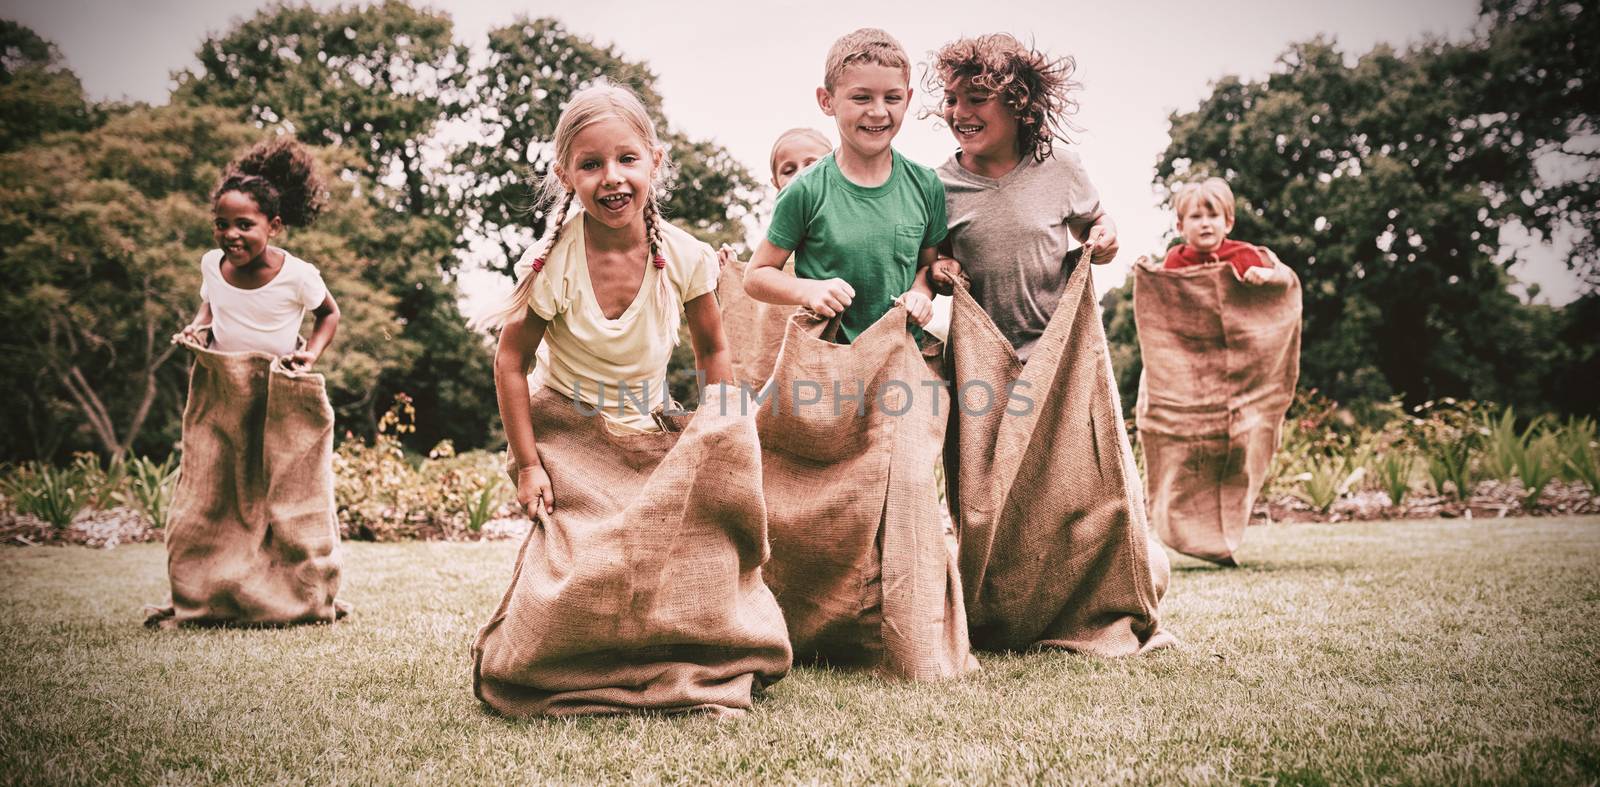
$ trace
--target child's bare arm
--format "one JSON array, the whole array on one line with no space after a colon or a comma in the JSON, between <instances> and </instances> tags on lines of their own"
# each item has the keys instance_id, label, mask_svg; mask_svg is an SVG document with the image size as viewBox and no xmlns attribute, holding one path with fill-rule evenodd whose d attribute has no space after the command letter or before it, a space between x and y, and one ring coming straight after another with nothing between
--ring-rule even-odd
<instances>
[{"instance_id":1,"label":"child's bare arm","mask_svg":"<svg viewBox=\"0 0 1600 787\"><path fill-rule=\"evenodd\" d=\"M522 316L506 324L501 334L493 364L498 405L509 447L517 467L516 481L518 501L531 517L537 514L536 504L546 513L554 511L554 503L550 480L540 461L531 416L527 375L532 367L537 349L545 333L546 322L531 311L525 311Z\"/></svg>"},{"instance_id":2,"label":"child's bare arm","mask_svg":"<svg viewBox=\"0 0 1600 787\"><path fill-rule=\"evenodd\" d=\"M330 293L326 293L323 301L313 312L315 319L311 336L308 340L305 348L289 355L292 364L307 369L312 367L330 344L336 333L341 317L339 308Z\"/></svg>"},{"instance_id":3,"label":"child's bare arm","mask_svg":"<svg viewBox=\"0 0 1600 787\"><path fill-rule=\"evenodd\" d=\"M1097 210L1092 216L1068 223L1070 231L1080 242L1093 248L1090 260L1092 264L1102 264L1112 261L1118 252L1119 244L1117 229L1114 221L1102 210Z\"/></svg>"},{"instance_id":4,"label":"child's bare arm","mask_svg":"<svg viewBox=\"0 0 1600 787\"><path fill-rule=\"evenodd\" d=\"M721 322L721 314L714 293L706 293L689 301L684 305L696 361L696 366L702 375L704 384L734 383L731 361L731 356Z\"/></svg>"},{"instance_id":5,"label":"child's bare arm","mask_svg":"<svg viewBox=\"0 0 1600 787\"><path fill-rule=\"evenodd\" d=\"M776 305L803 305L825 317L836 316L850 305L855 293L852 287L842 279L808 280L785 274L781 269L792 250L786 250L763 239L752 257L746 272L745 291L754 299Z\"/></svg>"},{"instance_id":6,"label":"child's bare arm","mask_svg":"<svg viewBox=\"0 0 1600 787\"><path fill-rule=\"evenodd\" d=\"M212 323L212 312L208 301L203 301L193 319L180 331L180 335L186 336L198 342L200 332Z\"/></svg>"}]
</instances>

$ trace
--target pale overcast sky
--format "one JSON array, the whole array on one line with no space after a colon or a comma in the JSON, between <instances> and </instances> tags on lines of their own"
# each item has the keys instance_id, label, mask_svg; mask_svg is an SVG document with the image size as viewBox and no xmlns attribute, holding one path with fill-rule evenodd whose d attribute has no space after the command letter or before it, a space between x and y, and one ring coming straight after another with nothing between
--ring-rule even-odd
<instances>
[{"instance_id":1,"label":"pale overcast sky","mask_svg":"<svg viewBox=\"0 0 1600 787\"><path fill-rule=\"evenodd\" d=\"M1349 0L1323 3L1294 0L1221 0L1213 2L951 2L940 0L877 2L724 0L535 2L453 0L423 4L451 14L459 41L479 48L487 30L510 22L517 14L558 17L573 31L616 46L627 58L646 61L657 74L668 118L693 136L715 138L764 181L771 141L784 128L809 124L837 136L813 101L827 48L838 35L861 26L883 27L900 39L916 63L915 82L930 51L958 36L1001 31L1012 33L1054 54L1075 56L1082 90L1076 145L1121 232L1123 253L1115 263L1095 271L1100 292L1123 281L1134 255L1160 249L1171 221L1150 188L1156 159L1167 143L1168 113L1192 109L1209 91L1209 83L1226 74L1263 78L1287 45L1319 34L1332 37L1349 56L1365 52L1380 41L1402 46L1425 35L1460 39L1475 23L1477 0ZM0 0L0 14L27 25L57 44L93 99L126 98L163 103L170 88L169 72L195 64L193 53L208 32L218 32L267 4L251 0ZM908 118L895 146L918 162L937 166L955 149L948 131L932 119ZM1541 283L1545 298L1561 303L1575 296L1573 279L1551 253L1512 270L1521 280Z\"/></svg>"}]
</instances>

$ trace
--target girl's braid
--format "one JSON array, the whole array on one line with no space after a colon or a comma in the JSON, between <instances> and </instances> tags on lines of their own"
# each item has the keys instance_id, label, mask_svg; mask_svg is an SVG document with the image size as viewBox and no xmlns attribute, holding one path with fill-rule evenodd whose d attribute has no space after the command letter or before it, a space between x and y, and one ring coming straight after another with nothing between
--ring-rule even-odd
<instances>
[{"instance_id":1,"label":"girl's braid","mask_svg":"<svg viewBox=\"0 0 1600 787\"><path fill-rule=\"evenodd\" d=\"M546 220L551 228L543 244L543 248L539 255L533 261L531 267L531 273L537 273L542 270L546 262L547 256L555 247L564 226L565 220L575 195L575 191L563 189L564 193L557 208L546 216Z\"/></svg>"}]
</instances>

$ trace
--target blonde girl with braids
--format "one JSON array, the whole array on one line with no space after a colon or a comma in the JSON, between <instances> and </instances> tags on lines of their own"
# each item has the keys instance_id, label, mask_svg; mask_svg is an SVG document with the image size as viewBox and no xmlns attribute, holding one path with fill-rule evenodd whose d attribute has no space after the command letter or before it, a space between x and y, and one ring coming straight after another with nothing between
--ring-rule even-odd
<instances>
[{"instance_id":1,"label":"blonde girl with braids","mask_svg":"<svg viewBox=\"0 0 1600 787\"><path fill-rule=\"evenodd\" d=\"M528 374L537 354L540 359L533 381L567 397L586 414L600 412L613 432L634 433L658 430L651 411L667 399L667 364L678 337L681 311L687 318L698 370L705 385L732 382L731 360L714 294L719 267L712 248L662 219L659 208L668 167L665 150L643 105L629 89L604 83L576 93L558 121L554 137L555 159L541 196L554 204L548 237L527 253L517 267L520 279L508 305L490 321L503 324L494 366L499 406L511 452L517 463L518 500L532 512L537 505L549 512L554 504L549 477L541 465L530 415Z\"/></svg>"}]
</instances>

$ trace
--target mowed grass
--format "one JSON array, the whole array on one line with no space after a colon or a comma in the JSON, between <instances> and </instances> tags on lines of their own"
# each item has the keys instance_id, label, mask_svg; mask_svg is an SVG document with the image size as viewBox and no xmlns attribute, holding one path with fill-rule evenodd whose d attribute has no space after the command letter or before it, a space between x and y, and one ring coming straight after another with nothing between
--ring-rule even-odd
<instances>
[{"instance_id":1,"label":"mowed grass","mask_svg":"<svg viewBox=\"0 0 1600 787\"><path fill-rule=\"evenodd\" d=\"M146 631L140 606L166 595L162 547L0 549L0 768L7 783L314 783L745 782L1594 783L1600 779L1600 518L1589 518L1271 526L1250 529L1241 569L1225 570L1178 558L1163 615L1185 645L1149 657L1112 661L1052 652L982 657L984 672L962 681L920 686L802 666L780 683L742 720L628 717L563 721L512 721L485 713L470 692L469 643L508 582L517 544L348 544L344 593L357 609L343 624L285 630Z\"/></svg>"}]
</instances>

